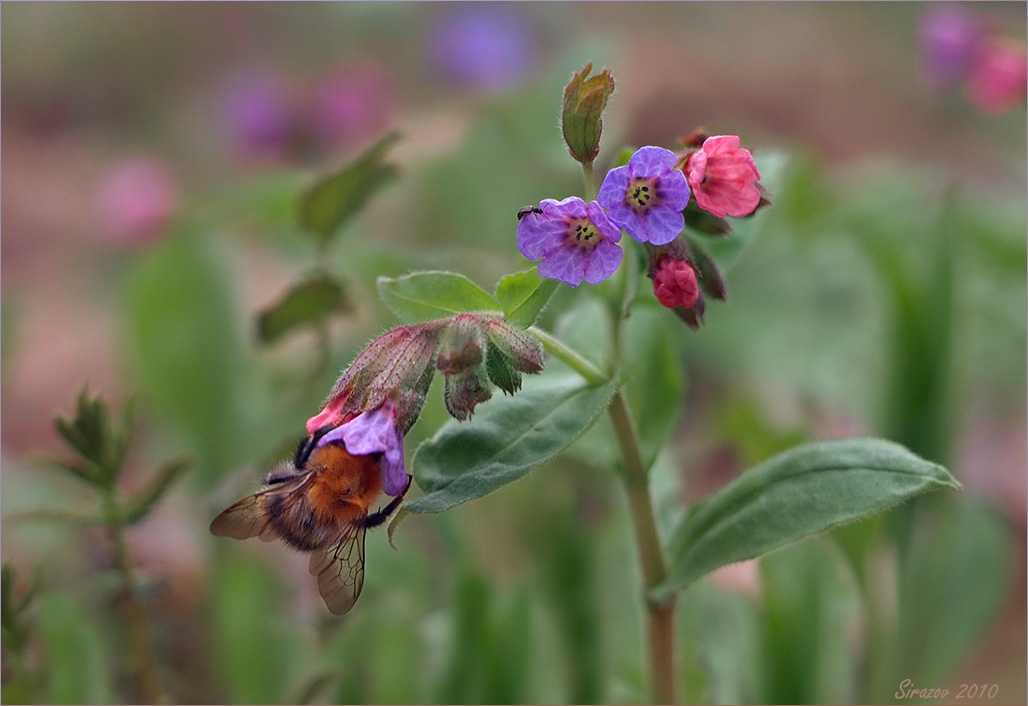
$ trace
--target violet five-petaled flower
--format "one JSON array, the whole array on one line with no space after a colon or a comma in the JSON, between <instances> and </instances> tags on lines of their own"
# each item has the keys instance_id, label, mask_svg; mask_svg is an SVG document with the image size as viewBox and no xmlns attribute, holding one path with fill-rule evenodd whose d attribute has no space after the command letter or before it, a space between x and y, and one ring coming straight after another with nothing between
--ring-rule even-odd
<instances>
[{"instance_id":1,"label":"violet five-petaled flower","mask_svg":"<svg viewBox=\"0 0 1028 706\"><path fill-rule=\"evenodd\" d=\"M387 495L395 496L404 491L407 486L402 435L397 426L395 408L391 401L387 401L376 409L365 412L325 434L317 443L319 447L332 442L343 442L348 452L355 456L375 454L382 454L380 465L383 490Z\"/></svg>"},{"instance_id":2,"label":"violet five-petaled flower","mask_svg":"<svg viewBox=\"0 0 1028 706\"><path fill-rule=\"evenodd\" d=\"M748 215L756 209L760 201L760 191L756 185L760 175L750 151L746 149L739 149L740 138L732 135L711 136L705 140L701 148L689 156L684 170L698 206L718 217L730 216L739 217Z\"/></svg>"},{"instance_id":3,"label":"violet five-petaled flower","mask_svg":"<svg viewBox=\"0 0 1028 706\"><path fill-rule=\"evenodd\" d=\"M674 168L678 157L671 151L660 147L648 146L635 151L627 165L610 170L605 177L596 199L607 211L607 217L618 226L625 229L632 238L640 242L663 245L675 239L684 227L684 218L681 212L688 204L690 188L682 171Z\"/></svg>"},{"instance_id":4,"label":"violet five-petaled flower","mask_svg":"<svg viewBox=\"0 0 1028 706\"><path fill-rule=\"evenodd\" d=\"M583 280L591 284L599 283L614 273L622 261L623 253L619 245L621 232L607 217L596 200L587 204L579 197L569 197L561 201L546 198L540 202L538 211L530 212L519 221L516 237L519 250L529 260L536 261L542 259L537 269L540 276L561 281L577 287Z\"/></svg>"}]
</instances>

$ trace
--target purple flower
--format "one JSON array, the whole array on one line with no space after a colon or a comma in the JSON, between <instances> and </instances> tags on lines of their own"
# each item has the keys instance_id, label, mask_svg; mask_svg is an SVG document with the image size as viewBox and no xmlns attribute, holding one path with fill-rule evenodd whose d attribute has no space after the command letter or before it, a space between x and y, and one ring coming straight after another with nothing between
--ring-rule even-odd
<instances>
[{"instance_id":1,"label":"purple flower","mask_svg":"<svg viewBox=\"0 0 1028 706\"><path fill-rule=\"evenodd\" d=\"M294 138L298 119L291 88L283 78L272 72L256 72L234 78L226 91L222 108L223 125L227 140L235 152L241 157L260 160L281 158L287 151Z\"/></svg>"},{"instance_id":2,"label":"purple flower","mask_svg":"<svg viewBox=\"0 0 1028 706\"><path fill-rule=\"evenodd\" d=\"M403 448L403 438L396 421L396 406L388 400L377 408L361 414L324 435L318 442L319 447L332 442L343 442L348 452L352 455L382 454L380 465L383 491L390 496L395 496L404 491L407 485Z\"/></svg>"},{"instance_id":3,"label":"purple flower","mask_svg":"<svg viewBox=\"0 0 1028 706\"><path fill-rule=\"evenodd\" d=\"M683 171L674 168L678 158L673 152L659 147L647 146L636 151L627 165L610 170L605 177L597 197L600 205L607 210L606 215L613 223L627 231L631 237L640 242L662 245L674 240L684 227L684 218L681 212L687 205L691 193Z\"/></svg>"},{"instance_id":4,"label":"purple flower","mask_svg":"<svg viewBox=\"0 0 1028 706\"><path fill-rule=\"evenodd\" d=\"M502 90L512 87L526 77L532 67L536 49L532 36L519 17L506 10L464 4L446 15L433 28L429 41L429 52L438 69L451 80L478 88Z\"/></svg>"},{"instance_id":5,"label":"purple flower","mask_svg":"<svg viewBox=\"0 0 1028 706\"><path fill-rule=\"evenodd\" d=\"M610 222L597 202L586 203L578 197L569 197L561 201L545 199L539 203L541 213L531 212L520 220L517 230L517 242L519 250L529 260L542 260L538 267L538 275L577 286L584 280L593 285L612 275L622 261L623 253L619 245L621 234L617 227Z\"/></svg>"},{"instance_id":6,"label":"purple flower","mask_svg":"<svg viewBox=\"0 0 1028 706\"><path fill-rule=\"evenodd\" d=\"M965 77L975 64L986 36L986 28L976 16L962 8L946 4L934 7L924 12L918 20L919 53L923 72L927 81L938 87L952 85Z\"/></svg>"}]
</instances>

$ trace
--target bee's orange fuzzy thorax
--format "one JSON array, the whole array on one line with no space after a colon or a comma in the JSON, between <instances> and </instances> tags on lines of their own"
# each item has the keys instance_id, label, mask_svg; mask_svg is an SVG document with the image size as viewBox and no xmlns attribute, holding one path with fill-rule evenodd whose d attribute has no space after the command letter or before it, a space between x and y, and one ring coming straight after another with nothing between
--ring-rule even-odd
<instances>
[{"instance_id":1,"label":"bee's orange fuzzy thorax","mask_svg":"<svg viewBox=\"0 0 1028 706\"><path fill-rule=\"evenodd\" d=\"M315 450L305 465L312 469L323 466L309 490L307 496L311 507L322 520L330 520L340 524L352 522L366 512L382 491L381 474L378 461L372 456L353 456L341 445L331 444Z\"/></svg>"}]
</instances>

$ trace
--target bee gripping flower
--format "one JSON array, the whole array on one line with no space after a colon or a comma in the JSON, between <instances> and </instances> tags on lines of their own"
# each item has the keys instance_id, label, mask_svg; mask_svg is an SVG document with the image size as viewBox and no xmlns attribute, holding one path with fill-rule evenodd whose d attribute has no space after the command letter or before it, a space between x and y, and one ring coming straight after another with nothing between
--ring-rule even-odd
<instances>
[{"instance_id":1,"label":"bee gripping flower","mask_svg":"<svg viewBox=\"0 0 1028 706\"><path fill-rule=\"evenodd\" d=\"M621 235L619 230L607 217L598 203L594 201L587 204L579 197L569 197L561 201L545 199L539 203L539 212L530 212L519 221L516 234L519 251L528 259L534 261L542 260L537 270L540 276L561 281L577 287L583 281L593 284L603 281L615 271L622 261L623 253L619 245Z\"/></svg>"},{"instance_id":2,"label":"bee gripping flower","mask_svg":"<svg viewBox=\"0 0 1028 706\"><path fill-rule=\"evenodd\" d=\"M322 436L316 446L321 446L333 442L343 442L349 453L356 456L381 454L380 466L382 478L383 491L390 496L397 496L407 488L407 478L403 448L403 436L398 425L399 408L392 400L388 400L377 408L359 415Z\"/></svg>"},{"instance_id":3,"label":"bee gripping flower","mask_svg":"<svg viewBox=\"0 0 1028 706\"><path fill-rule=\"evenodd\" d=\"M756 184L761 177L749 149L739 149L740 139L736 136L723 135L710 137L705 140L701 148L688 156L684 171L696 202L699 207L719 217L729 216L738 217L749 215L756 209L761 200L761 193Z\"/></svg>"},{"instance_id":4,"label":"bee gripping flower","mask_svg":"<svg viewBox=\"0 0 1028 706\"><path fill-rule=\"evenodd\" d=\"M599 204L607 210L607 216L613 223L626 230L632 238L640 242L662 245L674 240L684 227L684 218L681 212L688 204L690 189L684 174L674 167L678 158L672 151L658 147L648 146L640 149L631 157L627 165L610 170L605 177L597 197Z\"/></svg>"}]
</instances>

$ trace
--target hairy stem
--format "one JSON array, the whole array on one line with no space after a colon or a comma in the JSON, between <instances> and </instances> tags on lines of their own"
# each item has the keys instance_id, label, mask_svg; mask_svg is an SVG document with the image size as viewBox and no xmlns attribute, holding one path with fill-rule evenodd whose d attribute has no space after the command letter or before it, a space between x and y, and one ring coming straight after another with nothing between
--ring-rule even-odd
<instances>
[{"instance_id":1,"label":"hairy stem","mask_svg":"<svg viewBox=\"0 0 1028 706\"><path fill-rule=\"evenodd\" d=\"M138 596L133 568L128 554L121 515L112 496L108 496L105 503L108 511L108 529L112 539L114 563L122 579L128 637L132 652L130 662L135 673L142 702L151 704L164 703L164 698L159 685L156 672L156 664L151 645L150 633L144 610Z\"/></svg>"},{"instance_id":2,"label":"hairy stem","mask_svg":"<svg viewBox=\"0 0 1028 706\"><path fill-rule=\"evenodd\" d=\"M674 593L660 601L652 597L650 591L664 580L667 570L650 495L647 474L641 455L637 437L626 401L619 390L613 397L608 409L621 454L624 467L623 480L627 494L641 571L646 590L645 595L647 655L652 699L654 703L665 704L674 703L675 696L674 619L675 598Z\"/></svg>"},{"instance_id":3,"label":"hairy stem","mask_svg":"<svg viewBox=\"0 0 1028 706\"><path fill-rule=\"evenodd\" d=\"M542 329L533 326L528 329L542 344L545 350L580 375L591 384L600 384L606 382L609 378L593 364L554 336Z\"/></svg>"}]
</instances>

